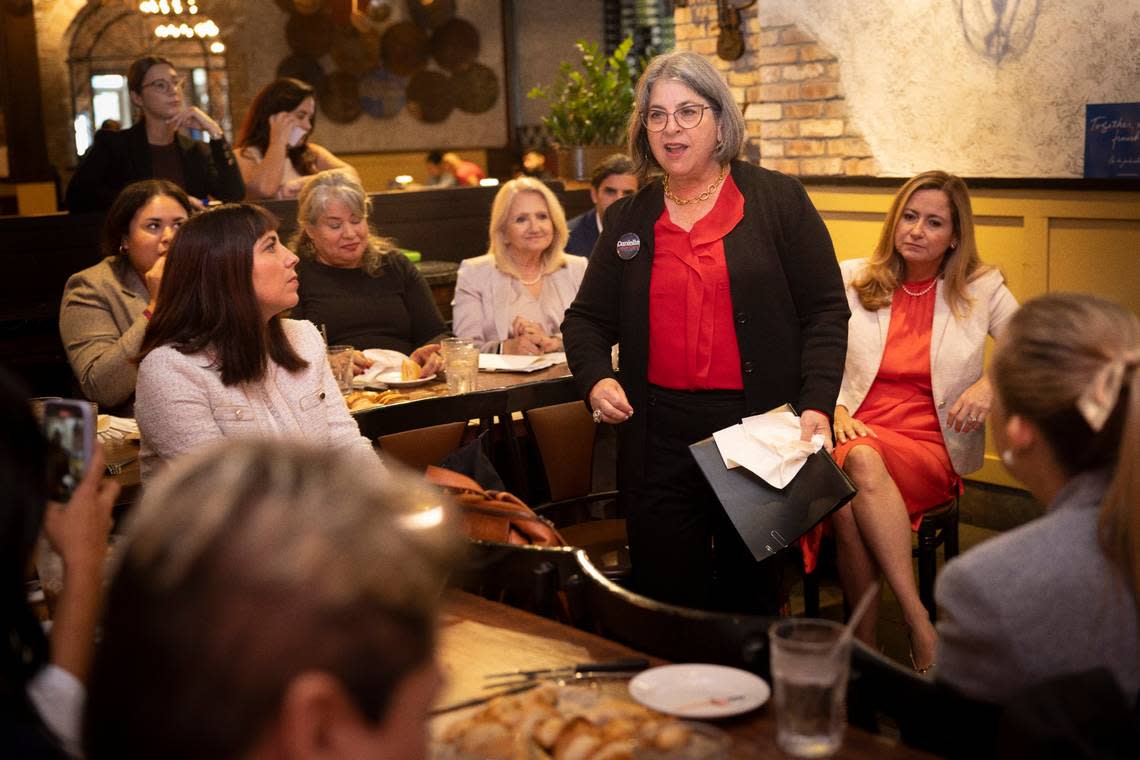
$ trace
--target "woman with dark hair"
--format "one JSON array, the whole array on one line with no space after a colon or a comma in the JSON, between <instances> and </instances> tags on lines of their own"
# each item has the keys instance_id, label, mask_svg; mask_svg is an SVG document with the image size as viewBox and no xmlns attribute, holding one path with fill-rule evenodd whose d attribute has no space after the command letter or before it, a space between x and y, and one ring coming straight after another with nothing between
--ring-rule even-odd
<instances>
[{"instance_id":1,"label":"woman with dark hair","mask_svg":"<svg viewBox=\"0 0 1140 760\"><path fill-rule=\"evenodd\" d=\"M1079 674L1100 668L1109 672L1128 708L1135 706L1140 687L1140 436L1140 319L1126 308L1093 295L1056 292L1027 302L1010 320L996 344L989 374L994 390L990 416L993 438L1006 468L1047 508L1045 516L990 540L949 563L938 580L936 598L940 610L937 678L972 698L1000 704L1057 676Z\"/></svg>"},{"instance_id":2,"label":"woman with dark hair","mask_svg":"<svg viewBox=\"0 0 1140 760\"><path fill-rule=\"evenodd\" d=\"M960 177L932 170L907 181L893 200L877 246L869 259L847 260L841 265L851 312L845 370L834 414L835 458L859 489L855 498L833 515L841 582L847 599L853 605L882 574L896 596L909 629L913 668L923 673L933 664L936 634L918 594L911 562L911 534L927 511L961 493L961 477L982 467L985 441L984 428L992 394L982 369L987 335L996 336L1018 307L1000 272L979 260L969 193ZM856 631L868 645L876 645L877 598ZM813 565L815 543L807 539L804 554Z\"/></svg>"},{"instance_id":3,"label":"woman with dark hair","mask_svg":"<svg viewBox=\"0 0 1140 760\"><path fill-rule=\"evenodd\" d=\"M307 176L326 169L351 168L325 148L308 140L315 126L316 114L314 90L307 83L291 78L279 78L268 85L255 96L237 137L237 157L249 199L290 198L297 196Z\"/></svg>"},{"instance_id":4,"label":"woman with dark hair","mask_svg":"<svg viewBox=\"0 0 1140 760\"><path fill-rule=\"evenodd\" d=\"M46 480L48 448L23 393L7 373L0 370L0 441L0 595L2 599L3 630L0 648L0 744L8 756L26 758L78 755L80 723L102 589L103 575L112 507L119 490L116 483L103 479L104 460L99 446L82 481L66 505L48 501ZM56 605L50 643L27 601L27 575L41 531L62 558L65 581Z\"/></svg>"},{"instance_id":5,"label":"woman with dark hair","mask_svg":"<svg viewBox=\"0 0 1140 760\"><path fill-rule=\"evenodd\" d=\"M771 614L780 606L779 562L756 563L699 470L688 446L721 429L789 402L799 411L802 440L818 435L830 446L830 418L841 379L849 313L830 236L799 181L739 160L746 132L743 115L724 79L706 57L687 51L661 55L649 63L638 84L627 136L634 172L650 181L636 194L612 203L576 299L567 311L562 328L570 369L597 422L619 426L619 487L625 506L636 586L649 596L687 606ZM620 342L620 379L611 363L611 346Z\"/></svg>"},{"instance_id":6,"label":"woman with dark hair","mask_svg":"<svg viewBox=\"0 0 1140 760\"><path fill-rule=\"evenodd\" d=\"M127 79L131 102L141 111L140 118L128 129L120 131L98 130L92 148L86 153L68 187L66 201L71 212L101 211L108 208L122 189L132 182L151 178L168 180L181 187L198 202L205 203L211 198L223 201L240 201L245 193L244 183L233 154L221 128L210 116L194 106L186 106L183 94L185 80L169 60L158 56L147 56L134 61L128 70ZM208 144L179 133L185 129L205 132L211 137Z\"/></svg>"},{"instance_id":7,"label":"woman with dark hair","mask_svg":"<svg viewBox=\"0 0 1140 760\"><path fill-rule=\"evenodd\" d=\"M277 217L253 204L233 204L211 210L192 219L181 230L170 253L155 314L143 337L135 410L142 437L140 460L144 480L162 463L213 440L232 437L299 437L347 452L358 452L379 465L368 440L362 437L343 400L326 359L325 344L316 328L307 321L282 319L280 315L297 304L298 278L294 270L298 259L277 237Z\"/></svg>"},{"instance_id":8,"label":"woman with dark hair","mask_svg":"<svg viewBox=\"0 0 1140 760\"><path fill-rule=\"evenodd\" d=\"M177 230L193 213L190 199L180 187L164 180L145 180L131 184L121 192L105 218L101 240L102 262L72 275L65 286L60 311L60 335L70 363L85 396L110 412L120 411L130 416L138 366L133 360L139 350L148 321L154 312L166 254Z\"/></svg>"}]
</instances>

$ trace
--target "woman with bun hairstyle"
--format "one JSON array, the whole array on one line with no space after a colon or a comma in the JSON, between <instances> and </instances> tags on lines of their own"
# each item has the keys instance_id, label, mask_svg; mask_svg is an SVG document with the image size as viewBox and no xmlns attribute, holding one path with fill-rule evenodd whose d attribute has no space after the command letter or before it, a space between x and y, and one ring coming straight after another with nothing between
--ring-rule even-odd
<instances>
[{"instance_id":1,"label":"woman with bun hairstyle","mask_svg":"<svg viewBox=\"0 0 1140 760\"><path fill-rule=\"evenodd\" d=\"M937 678L974 699L1002 703L1025 689L1057 677L1103 668L1111 674L1128 705L1135 705L1140 686L1140 634L1137 599L1140 588L1140 322L1127 308L1090 294L1054 293L1029 301L1013 316L997 343L989 372L994 392L990 424L1005 467L1047 508L1045 516L988 541L950 562L939 577L935 593L940 611Z\"/></svg>"},{"instance_id":2,"label":"woman with bun hairstyle","mask_svg":"<svg viewBox=\"0 0 1140 760\"><path fill-rule=\"evenodd\" d=\"M144 481L163 463L214 440L243 437L303 438L370 461L365 466L380 466L367 438L362 437L343 400L327 362L325 343L314 325L308 321L283 319L282 313L298 304L297 256L278 240L276 216L254 204L231 204L204 213L184 224L170 252L155 314L143 338L135 410L142 437L140 460Z\"/></svg>"},{"instance_id":3,"label":"woman with bun hairstyle","mask_svg":"<svg viewBox=\"0 0 1140 760\"><path fill-rule=\"evenodd\" d=\"M315 93L312 87L297 79L279 78L265 87L255 96L240 130L236 143L236 156L246 187L246 197L251 200L296 197L308 176L323 170L337 168L352 168L327 149L309 140L316 123Z\"/></svg>"}]
</instances>

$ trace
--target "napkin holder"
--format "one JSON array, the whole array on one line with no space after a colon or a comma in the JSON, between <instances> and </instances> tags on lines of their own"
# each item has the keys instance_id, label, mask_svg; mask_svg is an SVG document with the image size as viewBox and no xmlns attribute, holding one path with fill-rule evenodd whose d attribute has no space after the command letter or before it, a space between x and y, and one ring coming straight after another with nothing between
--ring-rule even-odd
<instances>
[{"instance_id":1,"label":"napkin holder","mask_svg":"<svg viewBox=\"0 0 1140 760\"><path fill-rule=\"evenodd\" d=\"M855 487L826 451L820 450L810 455L799 472L785 488L777 489L743 467L727 469L713 437L709 437L690 446L691 453L737 531L757 561L764 560L785 548L834 511L850 501L856 493Z\"/></svg>"}]
</instances>

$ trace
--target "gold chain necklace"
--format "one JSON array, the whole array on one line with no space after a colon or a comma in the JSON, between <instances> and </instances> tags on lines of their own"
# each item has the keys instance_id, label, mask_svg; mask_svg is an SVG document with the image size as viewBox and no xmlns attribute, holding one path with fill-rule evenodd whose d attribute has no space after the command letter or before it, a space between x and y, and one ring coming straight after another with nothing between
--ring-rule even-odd
<instances>
[{"instance_id":1,"label":"gold chain necklace","mask_svg":"<svg viewBox=\"0 0 1140 760\"><path fill-rule=\"evenodd\" d=\"M663 183L665 196L678 205L688 205L703 202L713 195L726 176L727 170L727 166L722 166L719 174L717 178L704 192L693 198L687 199L683 199L677 196L670 191L670 181L668 173L665 175Z\"/></svg>"}]
</instances>

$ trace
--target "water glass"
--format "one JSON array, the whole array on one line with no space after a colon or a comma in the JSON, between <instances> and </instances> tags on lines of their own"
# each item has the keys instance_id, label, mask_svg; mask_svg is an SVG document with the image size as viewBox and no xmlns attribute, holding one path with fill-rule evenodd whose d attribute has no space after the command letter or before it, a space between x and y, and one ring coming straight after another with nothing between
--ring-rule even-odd
<instances>
[{"instance_id":1,"label":"water glass","mask_svg":"<svg viewBox=\"0 0 1140 760\"><path fill-rule=\"evenodd\" d=\"M327 354L330 367L339 389L342 394L348 394L352 389L353 373L353 359L354 347L345 345L327 346Z\"/></svg>"},{"instance_id":2,"label":"water glass","mask_svg":"<svg viewBox=\"0 0 1140 760\"><path fill-rule=\"evenodd\" d=\"M443 338L440 342L440 355L445 368L446 368L451 353L457 348L474 345L469 339L454 337Z\"/></svg>"},{"instance_id":3,"label":"water glass","mask_svg":"<svg viewBox=\"0 0 1140 760\"><path fill-rule=\"evenodd\" d=\"M445 367L449 392L453 394L467 393L476 389L477 385L476 381L479 362L479 349L471 344L452 347L445 358Z\"/></svg>"},{"instance_id":4,"label":"water glass","mask_svg":"<svg viewBox=\"0 0 1140 760\"><path fill-rule=\"evenodd\" d=\"M845 698L850 665L850 638L840 644L843 627L836 622L816 619L787 619L774 623L769 630L771 666L777 722L777 743L789 755L802 758L814 758L830 756L840 748L845 724Z\"/></svg>"}]
</instances>

